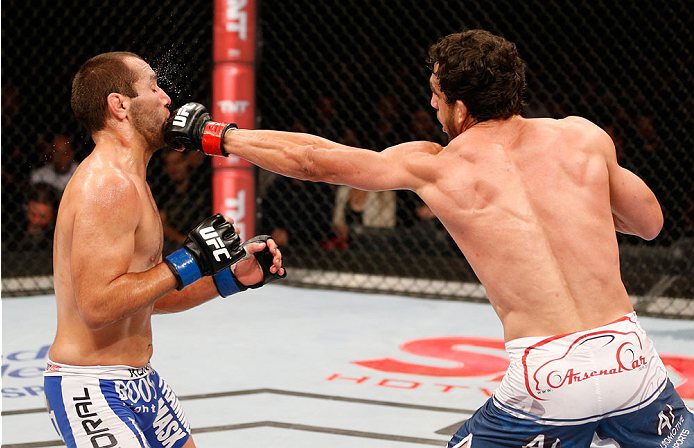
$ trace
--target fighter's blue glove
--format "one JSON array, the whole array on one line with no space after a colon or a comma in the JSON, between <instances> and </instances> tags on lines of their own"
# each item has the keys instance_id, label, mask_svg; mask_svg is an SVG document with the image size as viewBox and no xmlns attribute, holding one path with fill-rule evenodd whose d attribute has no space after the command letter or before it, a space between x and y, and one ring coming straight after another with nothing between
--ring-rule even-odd
<instances>
[{"instance_id":1,"label":"fighter's blue glove","mask_svg":"<svg viewBox=\"0 0 694 448\"><path fill-rule=\"evenodd\" d=\"M217 214L204 220L189 233L182 247L165 258L165 262L175 275L178 282L177 289L181 290L202 277L216 274L242 259L246 253L240 243L240 239L233 227L221 214Z\"/></svg>"}]
</instances>

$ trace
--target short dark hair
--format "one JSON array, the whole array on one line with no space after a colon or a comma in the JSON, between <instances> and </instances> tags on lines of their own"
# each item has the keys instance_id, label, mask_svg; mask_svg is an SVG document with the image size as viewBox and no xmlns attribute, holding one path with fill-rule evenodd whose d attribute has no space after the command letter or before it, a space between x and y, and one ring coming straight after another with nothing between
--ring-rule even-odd
<instances>
[{"instance_id":1,"label":"short dark hair","mask_svg":"<svg viewBox=\"0 0 694 448\"><path fill-rule=\"evenodd\" d=\"M107 98L110 93L117 93L136 98L137 94L134 89L134 84L137 80L137 76L124 61L128 57L143 59L137 55L129 52L111 52L101 54L91 58L82 65L74 77L72 84L71 106L77 120L83 124L91 134L104 128L107 115Z\"/></svg>"},{"instance_id":2,"label":"short dark hair","mask_svg":"<svg viewBox=\"0 0 694 448\"><path fill-rule=\"evenodd\" d=\"M434 74L438 77L441 91L445 94L447 103L451 104L458 100L463 102L472 116L479 122L499 118L507 118L521 113L524 105L523 97L526 85L525 80L526 63L519 57L515 44L484 30L466 30L442 38L429 48L429 62L431 69L438 63L437 70Z\"/></svg>"}]
</instances>

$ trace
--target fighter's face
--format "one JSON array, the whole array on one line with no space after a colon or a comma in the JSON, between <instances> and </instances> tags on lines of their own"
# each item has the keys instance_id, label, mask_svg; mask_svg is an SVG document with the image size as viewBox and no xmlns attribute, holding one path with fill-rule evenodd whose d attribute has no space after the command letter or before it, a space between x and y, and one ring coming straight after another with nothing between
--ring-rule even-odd
<instances>
[{"instance_id":1,"label":"fighter's face","mask_svg":"<svg viewBox=\"0 0 694 448\"><path fill-rule=\"evenodd\" d=\"M139 96L132 98L131 107L131 116L134 128L145 138L149 145L157 149L166 146L163 137L163 130L170 113L168 108L171 102L170 98L157 84L157 76L148 64L140 60L133 60L132 66L139 75L134 87Z\"/></svg>"},{"instance_id":2,"label":"fighter's face","mask_svg":"<svg viewBox=\"0 0 694 448\"><path fill-rule=\"evenodd\" d=\"M438 120L441 124L444 133L446 133L450 140L454 138L460 133L457 129L455 118L455 104L447 104L445 94L441 91L438 78L433 72L430 78L430 86L432 93L430 104L437 111L436 115ZM434 73L438 69L438 63L434 67Z\"/></svg>"}]
</instances>

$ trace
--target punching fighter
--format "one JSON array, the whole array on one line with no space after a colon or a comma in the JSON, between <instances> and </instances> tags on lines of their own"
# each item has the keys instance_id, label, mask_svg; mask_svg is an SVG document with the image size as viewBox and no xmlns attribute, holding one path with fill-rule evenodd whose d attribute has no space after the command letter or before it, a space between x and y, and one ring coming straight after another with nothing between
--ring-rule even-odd
<instances>
[{"instance_id":1,"label":"punching fighter","mask_svg":"<svg viewBox=\"0 0 694 448\"><path fill-rule=\"evenodd\" d=\"M416 192L440 220L474 269L503 325L510 367L494 395L462 426L449 443L449 448L588 447L594 439L603 446L639 447L654 446L673 436L684 447L694 447L694 427L694 419L668 379L666 368L639 322L621 278L616 231L650 240L658 236L664 217L655 195L637 175L619 166L613 141L600 127L581 117L525 119L522 114L526 66L513 43L483 30L466 30L443 38L429 48L431 103L450 142L445 146L423 140L403 143L378 152L345 146L314 135L266 130L239 130L235 125L213 122L200 104L188 104L176 112L191 119L185 127L170 125L164 134L171 145L215 155L234 154L270 171L300 179L346 185L363 190L405 189Z\"/></svg>"},{"instance_id":2,"label":"punching fighter","mask_svg":"<svg viewBox=\"0 0 694 448\"><path fill-rule=\"evenodd\" d=\"M71 103L76 118L88 129L96 146L79 166L65 189L59 208L54 239L54 277L57 306L57 330L43 379L49 414L67 447L195 447L188 422L174 392L149 363L153 352L151 314L185 311L221 295L225 297L285 276L281 253L274 241L263 235L241 242L232 222L218 214L205 219L189 233L182 247L163 259L163 231L159 213L146 179L147 164L155 151L166 146L162 135L169 112L170 98L157 84L157 75L143 59L133 53L117 52L98 55L84 63L73 80Z\"/></svg>"}]
</instances>

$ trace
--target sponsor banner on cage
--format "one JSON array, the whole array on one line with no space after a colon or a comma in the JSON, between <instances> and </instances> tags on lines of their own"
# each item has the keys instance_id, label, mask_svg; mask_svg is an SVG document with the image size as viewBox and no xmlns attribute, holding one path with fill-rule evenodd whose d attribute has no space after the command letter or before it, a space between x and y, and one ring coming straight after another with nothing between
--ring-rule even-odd
<instances>
[{"instance_id":1,"label":"sponsor banner on cage","mask_svg":"<svg viewBox=\"0 0 694 448\"><path fill-rule=\"evenodd\" d=\"M255 107L254 102L255 76L252 66L242 64L229 63L225 64L217 64L213 73L213 103L211 112L213 120L223 122L232 122L242 129L253 129L255 124ZM233 166L247 168L253 167L250 163L236 156L230 155L226 157L213 157L212 162L214 167L222 167Z\"/></svg>"},{"instance_id":2,"label":"sponsor banner on cage","mask_svg":"<svg viewBox=\"0 0 694 448\"><path fill-rule=\"evenodd\" d=\"M254 175L252 170L237 168L217 168L213 177L213 192L212 196L214 213L220 213L225 216L234 219L234 226L239 229L241 241L245 241L255 234L254 229L255 211L254 207L255 191Z\"/></svg>"},{"instance_id":3,"label":"sponsor banner on cage","mask_svg":"<svg viewBox=\"0 0 694 448\"><path fill-rule=\"evenodd\" d=\"M256 0L215 0L214 5L213 48L213 57L215 62L253 62L255 58L256 32L255 28L256 18Z\"/></svg>"}]
</instances>

